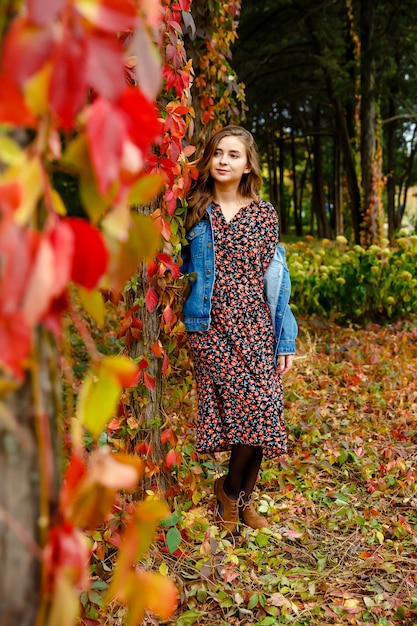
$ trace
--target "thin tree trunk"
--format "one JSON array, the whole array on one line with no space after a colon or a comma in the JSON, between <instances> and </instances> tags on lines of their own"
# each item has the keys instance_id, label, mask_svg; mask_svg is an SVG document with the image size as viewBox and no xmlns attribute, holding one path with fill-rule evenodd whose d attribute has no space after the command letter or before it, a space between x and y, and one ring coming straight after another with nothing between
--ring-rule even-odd
<instances>
[{"instance_id":1,"label":"thin tree trunk","mask_svg":"<svg viewBox=\"0 0 417 626\"><path fill-rule=\"evenodd\" d=\"M291 132L291 150L292 168L293 190L294 219L295 227L297 231L298 212L299 214L298 203L297 182L296 161L295 138L294 134L294 130L292 127Z\"/></svg>"},{"instance_id":2,"label":"thin tree trunk","mask_svg":"<svg viewBox=\"0 0 417 626\"><path fill-rule=\"evenodd\" d=\"M313 137L313 177L312 200L312 207L317 219L317 234L319 238L330 238L330 227L326 216L325 209L323 174L322 159L322 152L321 137L319 133L315 133ZM317 108L315 115L315 128L319 127L320 112Z\"/></svg>"},{"instance_id":3,"label":"thin tree trunk","mask_svg":"<svg viewBox=\"0 0 417 626\"><path fill-rule=\"evenodd\" d=\"M279 149L279 201L280 217L281 231L283 234L287 234L287 211L285 199L285 182L284 149L285 143L283 134L283 130L281 127L278 145Z\"/></svg>"},{"instance_id":4,"label":"thin tree trunk","mask_svg":"<svg viewBox=\"0 0 417 626\"><path fill-rule=\"evenodd\" d=\"M387 206L388 228L388 237L390 241L392 241L395 229L396 197L396 177L395 173L396 159L396 138L397 124L395 120L388 124L386 135L387 172L387 181L386 185L387 189ZM393 97L390 97L389 110L389 117L393 117L396 113L396 105Z\"/></svg>"},{"instance_id":5,"label":"thin tree trunk","mask_svg":"<svg viewBox=\"0 0 417 626\"><path fill-rule=\"evenodd\" d=\"M361 5L361 79L361 167L364 214L364 222L362 242L366 245L380 242L383 227L382 218L382 201L380 187L378 183L381 178L379 160L376 153L377 146L376 125L376 105L375 62L373 49L374 37L375 7L374 0L362 0Z\"/></svg>"},{"instance_id":6,"label":"thin tree trunk","mask_svg":"<svg viewBox=\"0 0 417 626\"><path fill-rule=\"evenodd\" d=\"M152 350L152 346L158 341L160 334L160 314L157 308L150 312L144 304L137 310L137 317L142 321L142 339L134 341L128 350L129 357L139 360L145 358L148 363L147 371L155 381L155 386L153 390L146 389L143 395L137 396L131 396L131 409L135 418L140 424L140 429L136 438L136 443L145 442L152 445L152 459L156 465L161 462L169 449L161 441L161 429L164 421L162 407L162 394L163 390L162 371L162 360L156 357ZM127 299L129 308L133 307L136 300L144 303L149 284L146 264L142 264L139 268L136 276L135 285L128 293ZM170 484L170 475L161 472L149 477L145 475L143 483L144 490L156 486L160 492L164 493ZM140 207L140 213L149 214L153 211L148 207Z\"/></svg>"},{"instance_id":7,"label":"thin tree trunk","mask_svg":"<svg viewBox=\"0 0 417 626\"><path fill-rule=\"evenodd\" d=\"M60 419L62 415L62 395L58 370L58 356L55 343L44 329L38 329L36 333L36 348L33 354L33 372L28 374L22 386L15 392L7 396L1 413L0 426L0 464L1 470L0 493L0 550L1 556L0 585L0 626L34 626L40 599L40 550L46 538L51 518L55 513L58 489L60 484L61 454Z\"/></svg>"},{"instance_id":8,"label":"thin tree trunk","mask_svg":"<svg viewBox=\"0 0 417 626\"><path fill-rule=\"evenodd\" d=\"M335 192L334 199L335 207L334 205L335 217L335 236L342 235L344 231L343 212L343 197L342 174L342 170L341 153L338 138L335 139L334 161L334 186Z\"/></svg>"}]
</instances>

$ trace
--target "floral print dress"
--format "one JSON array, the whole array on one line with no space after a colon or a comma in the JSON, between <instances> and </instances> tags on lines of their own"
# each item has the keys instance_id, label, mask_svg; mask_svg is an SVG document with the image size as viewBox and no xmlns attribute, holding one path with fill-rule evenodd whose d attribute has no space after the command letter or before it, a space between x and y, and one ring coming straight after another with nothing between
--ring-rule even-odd
<instances>
[{"instance_id":1,"label":"floral print dress","mask_svg":"<svg viewBox=\"0 0 417 626\"><path fill-rule=\"evenodd\" d=\"M203 453L230 450L233 444L242 444L261 447L266 458L276 457L286 452L287 439L283 413L283 395L281 379L274 364L274 332L268 306L264 294L263 277L272 259L279 237L278 219L274 206L264 201L254 202L242 207L230 222L226 221L219 205L212 202L212 221L215 249L215 279L212 298L211 324L208 332L193 332L188 334L194 365L198 397L197 451Z\"/></svg>"}]
</instances>

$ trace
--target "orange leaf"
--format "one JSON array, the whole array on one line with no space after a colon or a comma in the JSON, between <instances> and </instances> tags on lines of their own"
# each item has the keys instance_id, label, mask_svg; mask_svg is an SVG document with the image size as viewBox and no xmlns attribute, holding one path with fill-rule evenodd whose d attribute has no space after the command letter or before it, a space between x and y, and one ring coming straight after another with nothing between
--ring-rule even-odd
<instances>
[{"instance_id":1,"label":"orange leaf","mask_svg":"<svg viewBox=\"0 0 417 626\"><path fill-rule=\"evenodd\" d=\"M156 341L152 346L152 351L157 358L159 358L163 355L164 351L163 347L160 341Z\"/></svg>"}]
</instances>

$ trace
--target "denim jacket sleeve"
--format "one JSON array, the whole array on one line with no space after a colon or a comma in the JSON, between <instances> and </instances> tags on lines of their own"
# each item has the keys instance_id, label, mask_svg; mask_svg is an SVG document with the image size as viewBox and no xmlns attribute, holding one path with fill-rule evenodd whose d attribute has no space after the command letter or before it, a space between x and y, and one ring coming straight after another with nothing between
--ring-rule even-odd
<instances>
[{"instance_id":1,"label":"denim jacket sleeve","mask_svg":"<svg viewBox=\"0 0 417 626\"><path fill-rule=\"evenodd\" d=\"M275 251L274 256L264 276L264 283L265 293L271 316L275 333L275 356L295 353L296 349L295 341L298 334L298 326L290 307L289 304L291 289L291 285L289 273L285 257L285 248L280 244L278 244Z\"/></svg>"}]
</instances>

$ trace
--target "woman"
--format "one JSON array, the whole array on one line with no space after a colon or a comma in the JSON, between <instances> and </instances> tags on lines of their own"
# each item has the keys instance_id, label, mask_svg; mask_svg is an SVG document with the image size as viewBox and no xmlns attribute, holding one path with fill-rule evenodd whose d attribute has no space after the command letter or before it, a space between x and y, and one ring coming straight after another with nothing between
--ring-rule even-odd
<instances>
[{"instance_id":1,"label":"woman","mask_svg":"<svg viewBox=\"0 0 417 626\"><path fill-rule=\"evenodd\" d=\"M199 406L196 449L202 453L231 450L228 473L215 481L217 504L216 520L231 533L235 533L239 518L253 528L268 527L267 520L255 511L251 498L263 457L268 458L278 457L286 452L287 446L283 409L282 377L292 366L297 326L289 306L290 285L284 250L279 244L279 227L277 214L273 206L257 197L261 182L259 161L252 135L240 126L226 126L208 141L198 165L199 176L189 195L186 225L188 245L184 247L182 272L190 276L191 292L184 306L183 313L194 364Z\"/></svg>"}]
</instances>

